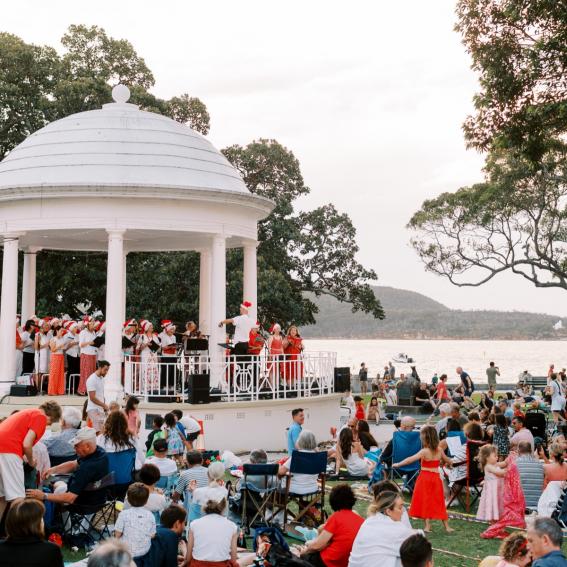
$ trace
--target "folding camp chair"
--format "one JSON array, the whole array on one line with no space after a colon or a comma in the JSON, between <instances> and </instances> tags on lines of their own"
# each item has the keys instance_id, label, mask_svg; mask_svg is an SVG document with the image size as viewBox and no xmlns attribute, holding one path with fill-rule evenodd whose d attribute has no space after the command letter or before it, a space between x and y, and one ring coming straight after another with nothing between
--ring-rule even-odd
<instances>
[{"instance_id":1,"label":"folding camp chair","mask_svg":"<svg viewBox=\"0 0 567 567\"><path fill-rule=\"evenodd\" d=\"M398 463L415 454L421 450L421 441L419 431L397 431L393 433L392 442L392 463ZM392 480L396 481L396 477L403 481L403 486L411 492L413 492L414 483L420 471L420 461L415 462L400 468L392 468Z\"/></svg>"},{"instance_id":2,"label":"folding camp chair","mask_svg":"<svg viewBox=\"0 0 567 567\"><path fill-rule=\"evenodd\" d=\"M487 443L480 441L467 440L466 445L466 461L459 463L454 463L453 466L457 466L466 464L466 477L454 482L452 488L452 494L447 506L448 508L456 497L462 505L463 505L468 513L472 505L480 498L482 490L482 483L484 479L484 474L479 465L477 458L481 447ZM463 490L465 490L465 494L463 496Z\"/></svg>"},{"instance_id":3,"label":"folding camp chair","mask_svg":"<svg viewBox=\"0 0 567 567\"><path fill-rule=\"evenodd\" d=\"M283 496L283 504L280 508L284 507L284 519L283 530L285 531L289 515L298 523L312 508L319 508L319 518L314 520L318 520L320 524L324 522L326 514L324 509L325 493L325 476L327 465L327 452L310 452L293 450L290 467L290 475L287 476L285 492ZM295 494L290 491L291 483L291 477L296 474L318 475L318 479L320 483L318 491L311 494ZM297 513L290 511L289 504L293 502L297 503L299 509Z\"/></svg>"},{"instance_id":4,"label":"folding camp chair","mask_svg":"<svg viewBox=\"0 0 567 567\"><path fill-rule=\"evenodd\" d=\"M62 518L63 534L66 539L74 544L73 538L79 536L83 538L87 544L93 544L112 535L109 526L114 513L115 501L110 497L109 490L114 484L114 473L111 472L100 480L89 484L83 491L88 494L89 504L71 504L61 508Z\"/></svg>"},{"instance_id":5,"label":"folding camp chair","mask_svg":"<svg viewBox=\"0 0 567 567\"><path fill-rule=\"evenodd\" d=\"M447 434L447 438L459 438L461 445L465 445L467 440L465 433L461 431L449 431ZM456 456L452 454L450 447L450 445L448 445L448 449L447 449L449 457L453 457Z\"/></svg>"},{"instance_id":6,"label":"folding camp chair","mask_svg":"<svg viewBox=\"0 0 567 567\"><path fill-rule=\"evenodd\" d=\"M179 473L175 473L168 476L162 476L156 484L155 486L163 491L165 497L169 500L177 484L179 477Z\"/></svg>"},{"instance_id":7,"label":"folding camp chair","mask_svg":"<svg viewBox=\"0 0 567 567\"><path fill-rule=\"evenodd\" d=\"M271 525L271 520L273 515L268 518L266 513L268 510L272 513L276 505L276 501L278 482L277 474L278 476L279 464L243 464L243 476L240 487L242 509L241 522L241 527L248 532L251 526L260 524Z\"/></svg>"},{"instance_id":8,"label":"folding camp chair","mask_svg":"<svg viewBox=\"0 0 567 567\"><path fill-rule=\"evenodd\" d=\"M113 472L115 481L111 491L114 498L121 500L125 497L129 485L133 482L133 478L136 456L136 448L129 449L117 452L107 452L109 464L109 471Z\"/></svg>"}]
</instances>

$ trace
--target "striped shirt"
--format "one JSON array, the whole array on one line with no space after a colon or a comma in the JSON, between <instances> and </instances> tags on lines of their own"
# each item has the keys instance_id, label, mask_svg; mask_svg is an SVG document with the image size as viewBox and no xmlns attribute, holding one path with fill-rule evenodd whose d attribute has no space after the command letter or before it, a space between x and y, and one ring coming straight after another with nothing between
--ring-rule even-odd
<instances>
[{"instance_id":1,"label":"striped shirt","mask_svg":"<svg viewBox=\"0 0 567 567\"><path fill-rule=\"evenodd\" d=\"M175 492L182 495L187 491L192 480L196 480L197 484L197 488L206 487L209 482L207 471L207 469L201 465L197 465L186 470L181 473L176 487Z\"/></svg>"},{"instance_id":2,"label":"striped shirt","mask_svg":"<svg viewBox=\"0 0 567 567\"><path fill-rule=\"evenodd\" d=\"M543 491L544 477L544 469L542 463L530 455L521 455L516 460L516 462L520 476L520 480L524 494L526 507L532 509L537 509L539 499Z\"/></svg>"}]
</instances>

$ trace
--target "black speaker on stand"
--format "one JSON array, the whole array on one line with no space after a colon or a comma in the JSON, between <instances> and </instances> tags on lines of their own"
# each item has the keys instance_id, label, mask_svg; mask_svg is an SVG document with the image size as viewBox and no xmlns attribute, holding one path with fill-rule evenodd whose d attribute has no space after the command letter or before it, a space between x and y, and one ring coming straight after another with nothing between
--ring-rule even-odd
<instances>
[{"instance_id":1,"label":"black speaker on stand","mask_svg":"<svg viewBox=\"0 0 567 567\"><path fill-rule=\"evenodd\" d=\"M207 373L203 374L190 374L188 378L188 403L193 404L206 404L210 403L210 374Z\"/></svg>"},{"instance_id":2,"label":"black speaker on stand","mask_svg":"<svg viewBox=\"0 0 567 567\"><path fill-rule=\"evenodd\" d=\"M349 367L334 367L334 389L335 393L342 393L350 390L351 385L350 384L351 375Z\"/></svg>"}]
</instances>

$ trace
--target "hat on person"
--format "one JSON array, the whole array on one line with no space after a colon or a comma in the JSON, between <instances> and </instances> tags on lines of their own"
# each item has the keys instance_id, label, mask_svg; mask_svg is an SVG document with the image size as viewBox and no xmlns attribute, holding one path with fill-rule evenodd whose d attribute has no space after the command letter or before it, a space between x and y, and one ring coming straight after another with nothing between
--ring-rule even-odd
<instances>
[{"instance_id":1,"label":"hat on person","mask_svg":"<svg viewBox=\"0 0 567 567\"><path fill-rule=\"evenodd\" d=\"M69 442L74 446L81 442L86 441L96 441L96 432L94 428L86 427L79 430L76 435L73 439Z\"/></svg>"},{"instance_id":2,"label":"hat on person","mask_svg":"<svg viewBox=\"0 0 567 567\"><path fill-rule=\"evenodd\" d=\"M146 332L151 324L151 322L147 320L141 320L140 322L140 326L143 332Z\"/></svg>"},{"instance_id":3,"label":"hat on person","mask_svg":"<svg viewBox=\"0 0 567 567\"><path fill-rule=\"evenodd\" d=\"M136 324L136 320L133 318L132 318L128 320L123 324L124 328L131 326L133 326Z\"/></svg>"},{"instance_id":4,"label":"hat on person","mask_svg":"<svg viewBox=\"0 0 567 567\"><path fill-rule=\"evenodd\" d=\"M93 322L93 317L86 315L83 319L83 323L87 324Z\"/></svg>"},{"instance_id":5,"label":"hat on person","mask_svg":"<svg viewBox=\"0 0 567 567\"><path fill-rule=\"evenodd\" d=\"M162 320L161 323L162 328L167 331L168 330L172 328L175 328L175 326L171 320Z\"/></svg>"},{"instance_id":6,"label":"hat on person","mask_svg":"<svg viewBox=\"0 0 567 567\"><path fill-rule=\"evenodd\" d=\"M243 301L240 307L245 309L248 310L251 306L252 308L252 303L248 301Z\"/></svg>"}]
</instances>

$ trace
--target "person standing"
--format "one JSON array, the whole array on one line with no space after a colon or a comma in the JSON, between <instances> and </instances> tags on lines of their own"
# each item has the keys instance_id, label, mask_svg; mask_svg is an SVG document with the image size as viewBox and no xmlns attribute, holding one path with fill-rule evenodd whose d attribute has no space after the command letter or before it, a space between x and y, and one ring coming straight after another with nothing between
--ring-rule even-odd
<instances>
[{"instance_id":1,"label":"person standing","mask_svg":"<svg viewBox=\"0 0 567 567\"><path fill-rule=\"evenodd\" d=\"M359 372L359 380L361 389L361 393L362 395L366 395L367 391L368 377L368 369L364 361L361 365Z\"/></svg>"},{"instance_id":2,"label":"person standing","mask_svg":"<svg viewBox=\"0 0 567 567\"><path fill-rule=\"evenodd\" d=\"M305 417L303 408L297 408L292 411L292 418L293 422L288 429L287 436L287 448L290 458L294 450L296 450L296 444L299 437L302 431L302 427L304 423Z\"/></svg>"},{"instance_id":3,"label":"person standing","mask_svg":"<svg viewBox=\"0 0 567 567\"><path fill-rule=\"evenodd\" d=\"M66 345L65 351L67 364L67 376L70 382L69 392L75 392L78 385L77 382L78 382L77 378L80 378L80 366L79 343L80 328L78 323L74 321L69 321L66 325L67 334L65 335Z\"/></svg>"},{"instance_id":4,"label":"person standing","mask_svg":"<svg viewBox=\"0 0 567 567\"><path fill-rule=\"evenodd\" d=\"M489 388L495 389L496 385L496 376L500 376L499 368L495 366L495 363L491 361L488 368L487 367L486 372Z\"/></svg>"},{"instance_id":5,"label":"person standing","mask_svg":"<svg viewBox=\"0 0 567 567\"><path fill-rule=\"evenodd\" d=\"M227 324L232 324L235 328L235 332L233 338L233 355L238 356L247 356L248 350L249 335L254 325L254 321L249 316L249 308L253 306L250 302L244 301L240 306L240 315L229 319L222 320L218 325L220 327Z\"/></svg>"},{"instance_id":6,"label":"person standing","mask_svg":"<svg viewBox=\"0 0 567 567\"><path fill-rule=\"evenodd\" d=\"M38 375L49 373L49 343L52 337L51 327L48 321L42 320L44 321L40 321L40 331L35 336L35 347L36 359L35 368Z\"/></svg>"},{"instance_id":7,"label":"person standing","mask_svg":"<svg viewBox=\"0 0 567 567\"><path fill-rule=\"evenodd\" d=\"M301 355L304 349L303 340L296 325L291 325L288 330L287 336L284 340L284 352L286 360L285 371L285 375L289 380L294 381L296 378L303 379L303 363L301 359Z\"/></svg>"},{"instance_id":8,"label":"person standing","mask_svg":"<svg viewBox=\"0 0 567 567\"><path fill-rule=\"evenodd\" d=\"M388 365L388 372L390 379L391 380L395 380L395 375L396 371L395 367L392 364L392 362L389 362Z\"/></svg>"},{"instance_id":9,"label":"person standing","mask_svg":"<svg viewBox=\"0 0 567 567\"><path fill-rule=\"evenodd\" d=\"M86 384L87 379L95 372L97 360L97 347L93 345L97 335L95 329L95 322L92 317L86 316L83 320L85 326L79 335L80 359L80 376L79 385L77 391L78 395L86 395L87 391Z\"/></svg>"},{"instance_id":10,"label":"person standing","mask_svg":"<svg viewBox=\"0 0 567 567\"><path fill-rule=\"evenodd\" d=\"M463 385L464 395L465 398L470 398L475 389L474 384L469 374L464 371L462 367L457 367L456 372L459 376L462 384Z\"/></svg>"},{"instance_id":11,"label":"person standing","mask_svg":"<svg viewBox=\"0 0 567 567\"><path fill-rule=\"evenodd\" d=\"M141 320L140 325L142 332L139 336L137 346L140 353L142 373L142 383L140 387L145 388L149 391L159 391L160 378L159 376L157 351L160 347L159 337L154 332L153 324L147 320Z\"/></svg>"},{"instance_id":12,"label":"person standing","mask_svg":"<svg viewBox=\"0 0 567 567\"><path fill-rule=\"evenodd\" d=\"M547 388L549 395L551 395L551 409L554 422L565 421L563 414L566 404L566 400L563 386L559 379L557 374L553 373L550 378L550 382Z\"/></svg>"},{"instance_id":13,"label":"person standing","mask_svg":"<svg viewBox=\"0 0 567 567\"><path fill-rule=\"evenodd\" d=\"M33 468L36 464L33 455L33 447L43 436L47 426L59 421L61 417L61 408L56 401L47 401L37 408L21 410L5 419L0 425L0 521L6 509L7 503L26 496L25 492L23 459L25 455L28 464Z\"/></svg>"},{"instance_id":14,"label":"person standing","mask_svg":"<svg viewBox=\"0 0 567 567\"><path fill-rule=\"evenodd\" d=\"M284 377L289 384L290 381L290 377L284 375L283 355L284 355L283 337L281 333L281 327L278 323L274 323L270 330L270 336L267 343L270 358L270 362L268 368L272 384L278 384Z\"/></svg>"},{"instance_id":15,"label":"person standing","mask_svg":"<svg viewBox=\"0 0 567 567\"><path fill-rule=\"evenodd\" d=\"M104 393L104 378L107 374L111 363L107 361L102 360L97 363L97 368L86 381L86 389L88 393L88 399L86 409L88 418L91 420L92 426L97 434L103 431L106 414L108 407L105 402Z\"/></svg>"},{"instance_id":16,"label":"person standing","mask_svg":"<svg viewBox=\"0 0 567 567\"><path fill-rule=\"evenodd\" d=\"M176 384L175 373L177 354L177 349L175 333L176 327L171 320L162 320L162 331L158 336L161 346L161 352L160 361L161 365L160 376L160 385L161 389L174 389Z\"/></svg>"},{"instance_id":17,"label":"person standing","mask_svg":"<svg viewBox=\"0 0 567 567\"><path fill-rule=\"evenodd\" d=\"M57 329L57 333L50 341L50 348L51 352L50 361L50 369L48 387L48 395L65 395L65 369L64 354L67 342L65 338L66 331L63 326L62 326Z\"/></svg>"},{"instance_id":18,"label":"person standing","mask_svg":"<svg viewBox=\"0 0 567 567\"><path fill-rule=\"evenodd\" d=\"M36 327L33 319L28 319L23 328L23 332L21 333L23 358L22 363L22 374L32 374L35 367L35 339Z\"/></svg>"}]
</instances>

